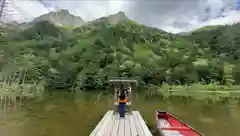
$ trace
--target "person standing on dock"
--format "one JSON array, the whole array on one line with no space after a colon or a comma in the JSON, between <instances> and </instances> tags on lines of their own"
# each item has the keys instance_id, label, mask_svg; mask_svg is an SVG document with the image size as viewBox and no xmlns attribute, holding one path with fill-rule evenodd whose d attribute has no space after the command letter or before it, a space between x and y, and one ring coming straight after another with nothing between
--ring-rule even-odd
<instances>
[{"instance_id":1,"label":"person standing on dock","mask_svg":"<svg viewBox=\"0 0 240 136\"><path fill-rule=\"evenodd\" d=\"M121 118L124 118L125 116L125 106L128 101L127 96L127 90L125 87L121 92L120 90L119 97L119 113Z\"/></svg>"}]
</instances>

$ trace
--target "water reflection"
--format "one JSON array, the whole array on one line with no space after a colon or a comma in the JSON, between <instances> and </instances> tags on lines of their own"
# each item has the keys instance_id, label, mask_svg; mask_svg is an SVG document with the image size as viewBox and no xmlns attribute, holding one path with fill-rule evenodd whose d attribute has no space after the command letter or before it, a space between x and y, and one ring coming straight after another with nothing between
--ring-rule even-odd
<instances>
[{"instance_id":1,"label":"water reflection","mask_svg":"<svg viewBox=\"0 0 240 136\"><path fill-rule=\"evenodd\" d=\"M46 97L45 101L41 102L25 101L24 103L16 105L8 105L1 103L1 108L0 131L2 136L88 136L91 131L95 126L106 111L112 107L112 101L111 96L86 94L80 94L76 95L71 93L55 93L50 97ZM177 99L170 101L165 101L145 99L141 94L134 98L133 104L135 110L139 110L144 119L146 120L150 128L154 131L155 124L154 115L156 109L166 109L172 112L179 117L190 124L201 132L208 136L238 136L240 123L240 107L237 103L221 104L205 104L199 101L188 101L182 102Z\"/></svg>"}]
</instances>

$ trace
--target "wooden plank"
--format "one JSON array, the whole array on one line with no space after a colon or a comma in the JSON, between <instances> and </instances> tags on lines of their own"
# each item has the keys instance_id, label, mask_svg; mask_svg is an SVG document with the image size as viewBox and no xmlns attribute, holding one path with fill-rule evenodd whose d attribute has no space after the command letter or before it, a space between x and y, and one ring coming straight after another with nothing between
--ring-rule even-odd
<instances>
[{"instance_id":1,"label":"wooden plank","mask_svg":"<svg viewBox=\"0 0 240 136\"><path fill-rule=\"evenodd\" d=\"M152 135L138 111L134 111L133 110L132 115L125 115L125 118L120 118L119 115L113 115L113 111L112 110L107 112L95 128L90 135L91 136L152 136Z\"/></svg>"},{"instance_id":2,"label":"wooden plank","mask_svg":"<svg viewBox=\"0 0 240 136\"><path fill-rule=\"evenodd\" d=\"M111 119L107 127L108 127L108 128L104 134L104 136L111 136L111 133L113 129L115 122L116 124L116 118L115 120L116 116L117 115L113 115L111 118Z\"/></svg>"},{"instance_id":3,"label":"wooden plank","mask_svg":"<svg viewBox=\"0 0 240 136\"><path fill-rule=\"evenodd\" d=\"M115 115L115 121L112 132L111 131L111 136L117 136L119 128L119 116Z\"/></svg>"},{"instance_id":4,"label":"wooden plank","mask_svg":"<svg viewBox=\"0 0 240 136\"><path fill-rule=\"evenodd\" d=\"M126 115L125 120L125 131L124 136L131 136L130 122L130 115ZM134 135L136 136L136 134Z\"/></svg>"},{"instance_id":5,"label":"wooden plank","mask_svg":"<svg viewBox=\"0 0 240 136\"><path fill-rule=\"evenodd\" d=\"M111 121L112 122L113 122L112 118L113 114L113 111L110 111L110 114L107 118L105 122L104 122L96 135L97 136L104 136L105 131L108 129L110 128L108 128Z\"/></svg>"},{"instance_id":6,"label":"wooden plank","mask_svg":"<svg viewBox=\"0 0 240 136\"><path fill-rule=\"evenodd\" d=\"M99 130L102 126L110 114L112 112L108 111L100 121L93 131L91 133L89 136L95 136L98 132Z\"/></svg>"},{"instance_id":7,"label":"wooden plank","mask_svg":"<svg viewBox=\"0 0 240 136\"><path fill-rule=\"evenodd\" d=\"M124 118L120 118L119 121L119 127L118 136L124 136L125 129L124 131L125 128L124 126L125 124L125 119Z\"/></svg>"},{"instance_id":8,"label":"wooden plank","mask_svg":"<svg viewBox=\"0 0 240 136\"><path fill-rule=\"evenodd\" d=\"M138 134L138 136L145 136L142 126L141 126L137 116L136 111L134 111L133 110L132 115L134 119L134 123L136 127Z\"/></svg>"},{"instance_id":9,"label":"wooden plank","mask_svg":"<svg viewBox=\"0 0 240 136\"><path fill-rule=\"evenodd\" d=\"M129 118L129 122L131 134L133 136L137 136L138 132L137 134L137 129L135 124L133 115L130 115Z\"/></svg>"},{"instance_id":10,"label":"wooden plank","mask_svg":"<svg viewBox=\"0 0 240 136\"><path fill-rule=\"evenodd\" d=\"M139 123L140 121L141 127L142 127L144 132L146 136L152 136L152 135L145 122L138 111L135 112L137 119L138 117Z\"/></svg>"}]
</instances>

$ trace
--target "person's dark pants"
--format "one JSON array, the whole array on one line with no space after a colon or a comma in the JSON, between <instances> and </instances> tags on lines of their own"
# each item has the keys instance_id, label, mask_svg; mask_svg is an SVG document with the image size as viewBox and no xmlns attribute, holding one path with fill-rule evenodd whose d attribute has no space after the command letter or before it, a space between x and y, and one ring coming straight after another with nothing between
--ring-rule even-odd
<instances>
[{"instance_id":1,"label":"person's dark pants","mask_svg":"<svg viewBox=\"0 0 240 136\"><path fill-rule=\"evenodd\" d=\"M127 103L123 102L119 102L119 111L120 117L125 117L125 104Z\"/></svg>"}]
</instances>

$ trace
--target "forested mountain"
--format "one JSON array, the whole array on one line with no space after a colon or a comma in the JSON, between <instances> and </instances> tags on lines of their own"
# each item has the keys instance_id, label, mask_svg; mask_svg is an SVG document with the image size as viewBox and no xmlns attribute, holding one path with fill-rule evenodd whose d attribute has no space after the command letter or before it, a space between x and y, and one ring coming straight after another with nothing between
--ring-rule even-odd
<instances>
[{"instance_id":1,"label":"forested mountain","mask_svg":"<svg viewBox=\"0 0 240 136\"><path fill-rule=\"evenodd\" d=\"M212 53L214 57L219 57L224 58L228 60L234 61L239 60L240 54L239 55L240 39L239 40L240 32L240 24L238 23L239 24L220 26L204 28L192 32L191 35L187 36L184 36L188 39L194 41L200 45L201 45L202 48L209 48Z\"/></svg>"},{"instance_id":2,"label":"forested mountain","mask_svg":"<svg viewBox=\"0 0 240 136\"><path fill-rule=\"evenodd\" d=\"M224 84L239 83L239 68L238 59L239 61L240 24L236 24L229 26L223 26L203 31L195 31L188 35L181 36L172 34L158 29L144 26L130 20L121 13L119 15L122 19L118 20L116 19L103 18L96 23L89 23L71 30L62 27L56 26L47 21L42 21L38 22L33 26L24 30L19 30L14 33L8 29L0 29L5 33L1 35L2 39L1 46L4 50L1 55L1 67L2 71L8 71L8 73L19 71L23 69L27 71L27 82L42 82L46 87L59 88L104 88L108 77L124 76L129 77L139 77L139 81L143 84L151 84L160 85L163 81L172 84L190 84L196 82L205 82L203 83L218 82Z\"/></svg>"}]
</instances>

